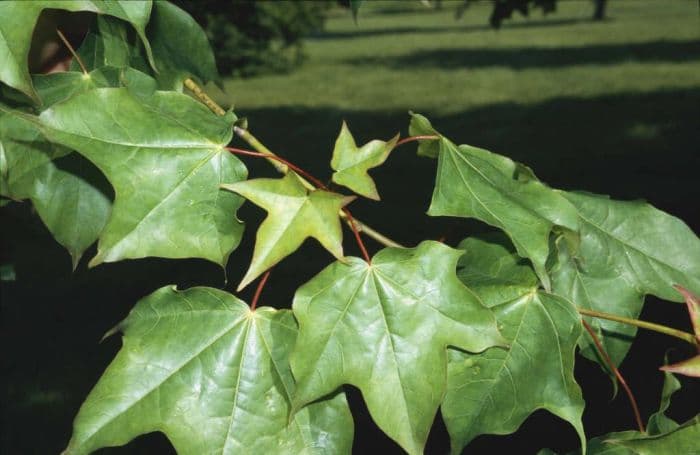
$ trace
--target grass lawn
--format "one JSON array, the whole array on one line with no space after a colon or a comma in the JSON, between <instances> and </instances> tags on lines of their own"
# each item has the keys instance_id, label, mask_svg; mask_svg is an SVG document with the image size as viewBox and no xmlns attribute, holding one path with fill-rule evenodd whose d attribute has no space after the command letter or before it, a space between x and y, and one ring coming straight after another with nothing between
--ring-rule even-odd
<instances>
[{"instance_id":1,"label":"grass lawn","mask_svg":"<svg viewBox=\"0 0 700 455\"><path fill-rule=\"evenodd\" d=\"M486 25L491 5L477 2L459 21L454 19L455 2L444 1L444 11L430 11L417 1L373 2L364 3L356 26L347 11L335 10L324 32L306 43L307 62L292 74L226 81L222 102L235 105L238 113L249 118L252 130L277 151L313 169L325 177L332 144L344 118L359 142L406 132L408 109L428 115L437 129L459 143L468 143L502 153L531 165L541 178L555 186L590 190L627 198L643 197L681 216L698 218L697 210L689 211L688 204L700 195L695 176L700 160L700 23L697 3L690 0L611 0L605 22L590 22L593 7L590 1L559 1L558 12L545 17L537 10L526 19L517 14L497 32ZM426 187L410 185L412 179L430 185L433 167L407 150L398 153L377 173L388 203L427 201ZM405 186L421 189L422 193L405 193ZM399 178L404 185L389 180Z\"/></svg>"},{"instance_id":2,"label":"grass lawn","mask_svg":"<svg viewBox=\"0 0 700 455\"><path fill-rule=\"evenodd\" d=\"M329 176L330 152L344 118L360 144L375 138L388 139L400 130L406 136L409 109L429 116L437 129L455 141L488 148L530 165L545 182L566 189L584 189L624 198L643 198L685 220L696 232L700 232L700 22L697 0L609 0L608 21L589 22L594 9L591 1L559 1L558 12L546 17L535 11L528 19L517 16L496 32L487 26L490 5L482 2L469 9L460 20L454 20L455 3L445 0L442 12L427 10L416 0L401 0L393 2L364 1L357 26L347 11L333 10L325 31L306 41L306 64L290 74L224 81L225 92L214 93L221 103L235 104L237 114L248 117L251 129L269 147L326 180ZM241 248L230 257L227 283L220 268L204 261L147 259L106 264L87 271L84 261L73 274L68 257L26 205L13 204L5 209L0 249L17 270L17 281L3 283L0 340L6 348L3 357L3 403L0 454L59 453L67 444L76 410L121 345L118 336L97 344L103 333L124 317L136 301L161 286L175 284L182 288L200 284L233 289L246 268L261 210L246 203L239 216L249 224ZM399 148L382 168L373 170L383 202L354 201L352 213L407 246L424 239L446 236L451 243L485 228L480 223L426 217L435 171L435 162L414 156L414 145ZM537 412L511 437L481 436L468 449L468 453L532 453L546 445L560 451L574 448L578 441L570 426L544 412ZM584 425L590 436L633 427L632 415L622 392L612 403L609 380L590 362L578 361L576 369L587 403ZM680 347L670 339L644 332L621 367L637 396L644 419L657 409L662 377L655 373L667 347ZM265 306L288 307L295 289L333 259L310 241L295 256L277 265L261 300ZM359 394L349 387L351 408L356 417L356 453L402 453L370 423ZM683 306L649 300L641 318L689 329ZM147 435L123 448L99 451L106 454L172 454L163 435ZM670 410L681 420L697 412L698 381L685 381ZM425 453L444 453L447 437L438 420ZM252 176L274 175L264 162L247 160ZM358 255L349 235L346 252ZM380 247L368 241L372 254ZM250 299L251 289L240 296Z\"/></svg>"}]
</instances>

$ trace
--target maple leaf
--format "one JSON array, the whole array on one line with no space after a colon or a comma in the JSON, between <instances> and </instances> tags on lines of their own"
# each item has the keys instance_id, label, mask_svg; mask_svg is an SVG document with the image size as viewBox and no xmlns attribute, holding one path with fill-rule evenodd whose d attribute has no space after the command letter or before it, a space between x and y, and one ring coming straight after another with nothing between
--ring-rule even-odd
<instances>
[{"instance_id":1,"label":"maple leaf","mask_svg":"<svg viewBox=\"0 0 700 455\"><path fill-rule=\"evenodd\" d=\"M392 149L396 146L399 136L398 134L388 141L373 140L358 148L352 135L344 121L340 133L336 140L330 167L335 170L332 176L333 182L346 187L358 194L374 200L380 200L374 180L368 175L367 171L384 163Z\"/></svg>"},{"instance_id":2,"label":"maple leaf","mask_svg":"<svg viewBox=\"0 0 700 455\"><path fill-rule=\"evenodd\" d=\"M335 262L297 290L293 304L293 311L299 323L299 337L289 361L298 384L293 408L298 409L345 384L352 384L360 389L372 418L381 429L411 454L421 453L446 387L447 345L474 352L506 343L499 333L494 316L456 276L456 263L462 253L438 242L424 241L415 248L386 248L377 253L369 264L358 258L348 257L346 263Z\"/></svg>"},{"instance_id":3,"label":"maple leaf","mask_svg":"<svg viewBox=\"0 0 700 455\"><path fill-rule=\"evenodd\" d=\"M280 179L260 178L220 186L222 188L239 194L267 211L268 215L257 231L255 247L250 267L238 287L239 291L265 271L296 250L309 237L314 237L334 256L339 259L343 258L342 237L342 229L339 216L339 210L355 198L323 190L308 191L303 185L298 175L291 171Z\"/></svg>"}]
</instances>

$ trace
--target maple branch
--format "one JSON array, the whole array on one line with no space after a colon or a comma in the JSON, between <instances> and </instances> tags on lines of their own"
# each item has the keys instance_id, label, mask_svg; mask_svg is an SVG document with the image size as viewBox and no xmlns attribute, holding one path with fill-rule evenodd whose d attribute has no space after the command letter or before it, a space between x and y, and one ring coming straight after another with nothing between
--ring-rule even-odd
<instances>
[{"instance_id":1,"label":"maple branch","mask_svg":"<svg viewBox=\"0 0 700 455\"><path fill-rule=\"evenodd\" d=\"M641 320L629 318L612 314L591 310L581 308L577 308L577 310L580 314L596 318L609 320L626 324L678 338L689 343L694 346L698 347L698 341L693 334L666 326Z\"/></svg>"},{"instance_id":2,"label":"maple branch","mask_svg":"<svg viewBox=\"0 0 700 455\"><path fill-rule=\"evenodd\" d=\"M264 274L259 282L252 300L251 305L251 311L255 310L260 296L263 289L271 272L271 269L269 269Z\"/></svg>"},{"instance_id":3,"label":"maple branch","mask_svg":"<svg viewBox=\"0 0 700 455\"><path fill-rule=\"evenodd\" d=\"M225 111L198 86L191 78L184 79L184 84L195 96L198 99L217 115L221 116L225 116Z\"/></svg>"},{"instance_id":4,"label":"maple branch","mask_svg":"<svg viewBox=\"0 0 700 455\"><path fill-rule=\"evenodd\" d=\"M585 320L581 319L581 321L584 327L593 340L599 352L624 389L630 401L638 428L641 433L646 433L637 404L636 400L632 392L621 373L619 371L612 360L607 353L591 327Z\"/></svg>"},{"instance_id":5,"label":"maple branch","mask_svg":"<svg viewBox=\"0 0 700 455\"><path fill-rule=\"evenodd\" d=\"M79 65L84 75L87 76L88 72L84 64L74 48L73 47L62 32L58 29L55 29L58 35L61 40L66 46Z\"/></svg>"},{"instance_id":6,"label":"maple branch","mask_svg":"<svg viewBox=\"0 0 700 455\"><path fill-rule=\"evenodd\" d=\"M419 135L415 136L410 136L402 139L397 142L394 147L395 148L406 143L423 140L435 140L439 139L439 136L435 135Z\"/></svg>"},{"instance_id":7,"label":"maple branch","mask_svg":"<svg viewBox=\"0 0 700 455\"><path fill-rule=\"evenodd\" d=\"M289 168L293 169L288 161L281 159L263 144L246 129L234 125L233 130L235 134L245 141L254 149L267 159L275 168L279 173L286 174ZM406 247L382 234L358 219L353 219L352 223L345 211L341 210L339 214L352 229L365 234L379 243L388 247L406 248ZM224 115L225 111L204 92L190 77L184 80L184 85L202 102L211 110L218 115ZM309 182L303 178L301 180L306 188L312 190L317 189ZM320 188L326 187L323 184Z\"/></svg>"},{"instance_id":8,"label":"maple branch","mask_svg":"<svg viewBox=\"0 0 700 455\"><path fill-rule=\"evenodd\" d=\"M231 147L223 147L228 151L235 154L259 157L263 157L281 163L287 168L293 170L293 171L311 181L316 186L307 187L307 189L314 190L318 187L319 188L328 191L328 189L326 185L306 171L283 158L273 154L253 151Z\"/></svg>"}]
</instances>

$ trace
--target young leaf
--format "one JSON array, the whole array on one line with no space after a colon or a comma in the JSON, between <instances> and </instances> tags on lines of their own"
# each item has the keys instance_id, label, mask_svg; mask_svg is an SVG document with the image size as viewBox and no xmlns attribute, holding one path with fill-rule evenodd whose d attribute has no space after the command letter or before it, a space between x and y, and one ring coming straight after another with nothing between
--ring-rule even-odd
<instances>
[{"instance_id":1,"label":"young leaf","mask_svg":"<svg viewBox=\"0 0 700 455\"><path fill-rule=\"evenodd\" d=\"M295 410L334 390L342 384L352 384L360 389L373 419L382 430L411 454L421 453L445 389L446 349L448 345L475 352L503 343L492 315L456 277L455 266L461 253L438 242L427 241L412 249L388 248L379 252L369 264L358 258L347 258L347 263L335 262L297 290L293 304L293 311L299 323L299 338L289 361L298 383L294 404Z\"/></svg>"},{"instance_id":2,"label":"young leaf","mask_svg":"<svg viewBox=\"0 0 700 455\"><path fill-rule=\"evenodd\" d=\"M295 342L297 327L291 312L264 307L251 312L245 304L233 296L217 289L196 287L182 292L166 286L140 301L120 325L124 332L124 345L84 402L75 420L73 434L65 455L87 454L101 447L122 445L141 434L162 430L179 454L232 453L286 454L297 453L349 454L351 450L353 422L344 394L333 391L333 395L303 409L290 418L290 404L295 386L288 363L288 354Z\"/></svg>"},{"instance_id":3,"label":"young leaf","mask_svg":"<svg viewBox=\"0 0 700 455\"><path fill-rule=\"evenodd\" d=\"M316 238L322 246L337 258L343 258L342 237L342 229L338 213L342 207L353 199L331 192L322 190L310 191L305 188L296 174L290 171L281 179L257 179L222 185L222 188L239 194L267 211L268 215L257 231L255 248L249 269L239 285L239 291L261 274L300 247L304 240L310 237Z\"/></svg>"},{"instance_id":4,"label":"young leaf","mask_svg":"<svg viewBox=\"0 0 700 455\"><path fill-rule=\"evenodd\" d=\"M409 136L431 135L442 136L432 126L428 119L422 115L410 112L411 118L409 125ZM439 139L432 141L418 141L417 155L422 156L432 158L437 158L440 150L440 140Z\"/></svg>"},{"instance_id":5,"label":"young leaf","mask_svg":"<svg viewBox=\"0 0 700 455\"><path fill-rule=\"evenodd\" d=\"M358 148L345 122L344 121L339 135L336 140L331 163L331 167L336 171L332 176L333 182L346 187L358 194L374 200L380 200L374 181L367 173L368 169L379 166L386 160L398 141L399 135L388 141L373 140Z\"/></svg>"},{"instance_id":6,"label":"young leaf","mask_svg":"<svg viewBox=\"0 0 700 455\"><path fill-rule=\"evenodd\" d=\"M579 223L576 211L566 199L534 178L530 171L507 158L481 149L465 145L457 146L445 138L439 140L438 168L434 192L428 214L432 216L454 216L475 218L503 230L510 238L521 256L530 259L545 289L549 289L549 279L545 267L549 252L549 236L555 226L561 226L571 231L577 232Z\"/></svg>"},{"instance_id":7,"label":"young leaf","mask_svg":"<svg viewBox=\"0 0 700 455\"><path fill-rule=\"evenodd\" d=\"M150 1L142 1L138 2L118 0L110 0L98 3L84 0L54 0L50 1L8 1L0 2L0 17L6 18L0 22L0 53L3 63L0 67L0 81L26 94L38 103L40 100L33 86L27 61L32 39L32 34L37 20L42 11L47 8L60 9L71 11L92 11L99 14L108 14L131 23L137 31L143 41L145 48L150 51L149 45L145 35L145 28L149 18L152 6Z\"/></svg>"},{"instance_id":8,"label":"young leaf","mask_svg":"<svg viewBox=\"0 0 700 455\"><path fill-rule=\"evenodd\" d=\"M82 170L90 166L84 159L59 146L45 141L38 130L29 123L5 113L0 113L0 195L14 199L30 199L39 216L57 241L69 251L75 269L85 249L95 242L106 223L111 209L111 202L103 192L82 176L58 167L57 162L66 163L67 159L77 163Z\"/></svg>"},{"instance_id":9,"label":"young leaf","mask_svg":"<svg viewBox=\"0 0 700 455\"><path fill-rule=\"evenodd\" d=\"M224 265L230 253L240 242L243 226L234 215L243 198L219 190L220 183L245 180L247 172L242 162L222 148L231 138L231 117L218 117L192 98L176 92L157 92L150 98L136 98L124 87L88 91L45 110L35 121L50 140L76 150L96 165L105 175L115 189L116 195L111 217L100 237L97 256L90 261L90 266L123 259L153 256L172 258L200 257Z\"/></svg>"},{"instance_id":10,"label":"young leaf","mask_svg":"<svg viewBox=\"0 0 700 455\"><path fill-rule=\"evenodd\" d=\"M538 409L545 409L566 420L574 427L585 446L585 437L581 420L584 404L580 389L573 376L575 346L581 334L580 317L571 303L557 296L543 292L538 292L533 273L518 263L512 252L501 244L488 243L477 239L468 239L459 246L467 251L460 261L460 278L494 311L499 327L511 346L509 350L491 349L479 354L472 354L450 349L448 360L447 392L441 409L452 443L452 453L457 454L475 437L482 434L508 434L514 432L531 413ZM491 275L485 280L482 273Z\"/></svg>"}]
</instances>

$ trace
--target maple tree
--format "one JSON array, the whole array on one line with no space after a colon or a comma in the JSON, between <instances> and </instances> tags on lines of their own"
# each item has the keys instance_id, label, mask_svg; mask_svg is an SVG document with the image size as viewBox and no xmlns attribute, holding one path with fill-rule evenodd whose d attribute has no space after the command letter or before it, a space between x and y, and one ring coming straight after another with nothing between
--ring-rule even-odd
<instances>
[{"instance_id":1,"label":"maple tree","mask_svg":"<svg viewBox=\"0 0 700 455\"><path fill-rule=\"evenodd\" d=\"M250 305L222 289L164 287L143 298L108 335L121 331L124 345L85 400L75 420L66 454L80 454L123 444L144 433L161 430L179 453L351 453L354 425L343 387L357 386L376 425L410 454L422 453L438 409L442 412L456 454L479 434L511 434L535 411L543 408L570 423L580 438L581 452L626 454L691 453L700 433L699 418L678 424L665 415L673 393L680 387L674 374L700 376L697 356L667 367L660 409L644 425L633 396L617 367L629 350L638 328L654 330L699 346L700 240L682 221L641 201L615 201L605 196L554 189L538 179L531 169L506 157L468 145L456 145L420 114L410 114L409 137L370 141L359 148L344 123L331 157L332 181L368 199L380 199L369 169L383 165L397 147L417 142L419 155L437 159L437 173L428 215L477 219L497 229L493 236L468 237L454 248L431 239L406 248L353 217L348 207L357 196L344 194L266 148L246 127L247 122L213 102L197 84L217 79L213 55L203 32L189 15L165 1L65 1L55 2L1 2L0 16L16 19L0 22L2 101L0 105L0 193L4 203L29 199L54 238L69 251L75 268L86 249L97 241L97 252L88 265L147 257L202 258L224 267L241 240L244 225L235 214L245 199L268 212L258 229L250 266L238 290L261 278ZM587 440L581 419L585 403L573 373L577 349L620 383L630 398L639 428ZM27 61L34 25L45 8L97 13L67 73L30 74ZM272 267L294 253L309 236L317 240L336 260L296 290L291 309L256 306ZM695 334L638 319L646 295L687 304ZM56 165L62 158L92 163L114 189L113 199L81 174L81 166L67 170ZM249 179L243 159L267 159L283 177ZM344 257L342 222L347 224L364 257ZM370 257L361 237L366 234L386 247ZM235 135L249 144L252 150L227 146Z\"/></svg>"}]
</instances>

